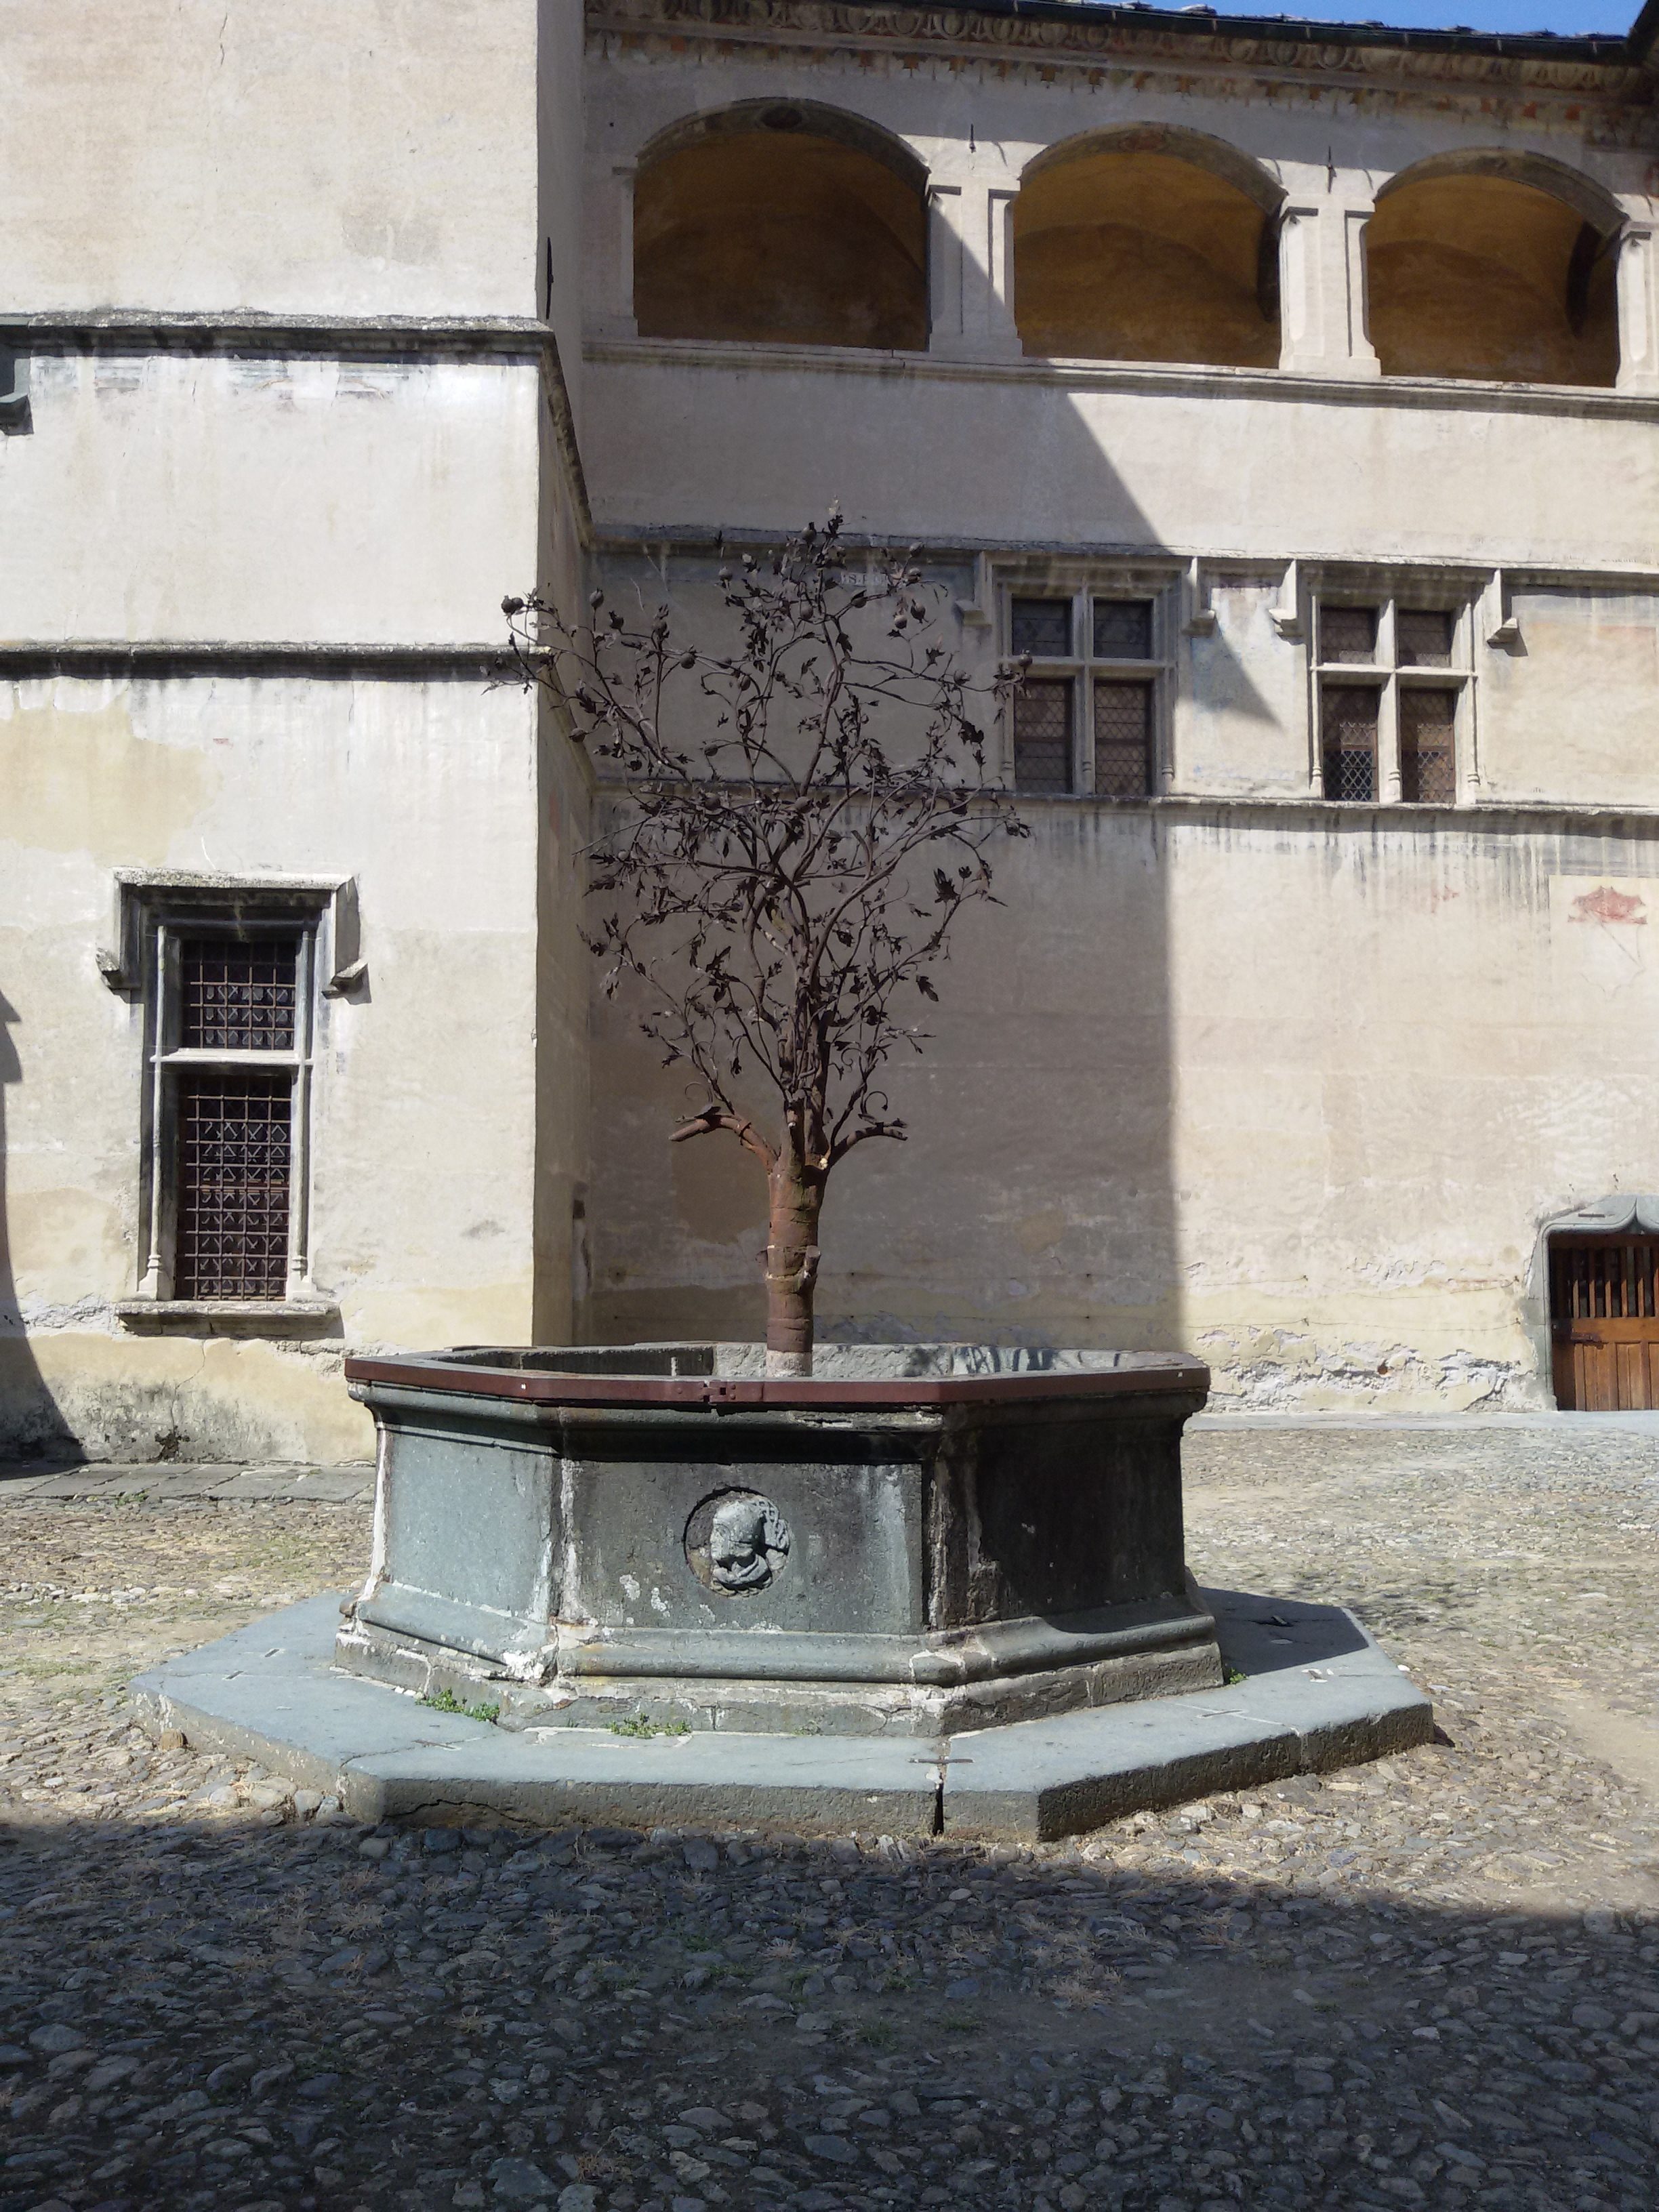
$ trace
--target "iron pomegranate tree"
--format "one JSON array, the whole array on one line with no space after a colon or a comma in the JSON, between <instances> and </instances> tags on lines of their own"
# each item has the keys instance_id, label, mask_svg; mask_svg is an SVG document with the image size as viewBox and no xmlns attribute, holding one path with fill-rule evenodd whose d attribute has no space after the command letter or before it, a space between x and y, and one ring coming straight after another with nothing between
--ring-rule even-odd
<instances>
[{"instance_id":1,"label":"iron pomegranate tree","mask_svg":"<svg viewBox=\"0 0 1659 2212\"><path fill-rule=\"evenodd\" d=\"M612 996L631 977L648 994L644 1032L693 1074L707 1101L671 1135L675 1142L726 1131L761 1163L769 1178L767 1372L811 1374L820 1214L830 1172L867 1139L904 1138L880 1080L899 1048L921 1049L920 1000L937 999L933 975L962 908L992 896L988 846L1026 827L985 776L987 740L1015 673L975 686L939 638L918 569L902 562L875 566L842 544L836 516L719 574L733 648L720 653L675 634L666 606L641 627L594 592L585 626L571 627L541 598L504 602L521 673L550 690L573 729L628 794L587 854L598 918L587 936ZM769 1115L738 1103L757 1092L775 1097Z\"/></svg>"}]
</instances>

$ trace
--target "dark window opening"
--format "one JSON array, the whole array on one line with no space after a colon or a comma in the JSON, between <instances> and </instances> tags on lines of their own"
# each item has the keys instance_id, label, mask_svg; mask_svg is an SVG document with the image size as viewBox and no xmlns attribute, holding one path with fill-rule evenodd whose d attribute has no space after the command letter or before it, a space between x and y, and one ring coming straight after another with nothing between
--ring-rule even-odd
<instances>
[{"instance_id":1,"label":"dark window opening","mask_svg":"<svg viewBox=\"0 0 1659 2212\"><path fill-rule=\"evenodd\" d=\"M1401 786L1402 800L1416 803L1449 804L1455 800L1455 729L1457 694L1454 691L1410 688L1401 685L1399 695Z\"/></svg>"},{"instance_id":2,"label":"dark window opening","mask_svg":"<svg viewBox=\"0 0 1659 2212\"><path fill-rule=\"evenodd\" d=\"M1323 789L1327 799L1352 801L1370 801L1376 796L1376 761L1379 692L1370 687L1327 686L1323 693Z\"/></svg>"},{"instance_id":3,"label":"dark window opening","mask_svg":"<svg viewBox=\"0 0 1659 2212\"><path fill-rule=\"evenodd\" d=\"M1095 789L1098 796L1136 799L1152 795L1152 682L1100 679L1094 684L1094 731Z\"/></svg>"},{"instance_id":4,"label":"dark window opening","mask_svg":"<svg viewBox=\"0 0 1659 2212\"><path fill-rule=\"evenodd\" d=\"M1066 599L1014 599L1012 606L1012 647L1016 654L1052 659L1069 659L1072 650L1072 603Z\"/></svg>"},{"instance_id":5,"label":"dark window opening","mask_svg":"<svg viewBox=\"0 0 1659 2212\"><path fill-rule=\"evenodd\" d=\"M253 939L244 943L228 937L183 940L179 949L182 1003L180 1042L184 1048L217 1050L290 1050L294 1048L299 946L297 939Z\"/></svg>"},{"instance_id":6,"label":"dark window opening","mask_svg":"<svg viewBox=\"0 0 1659 2212\"><path fill-rule=\"evenodd\" d=\"M1320 641L1322 659L1325 663L1375 665L1376 653L1379 611L1375 607L1325 605L1320 610Z\"/></svg>"},{"instance_id":7,"label":"dark window opening","mask_svg":"<svg viewBox=\"0 0 1659 2212\"><path fill-rule=\"evenodd\" d=\"M1036 793L1066 793L1073 790L1073 684L1068 680L1028 681L1016 692L1014 711L1014 774L1016 792Z\"/></svg>"},{"instance_id":8,"label":"dark window opening","mask_svg":"<svg viewBox=\"0 0 1659 2212\"><path fill-rule=\"evenodd\" d=\"M292 1154L292 1077L283 1072L180 1070L176 1096L178 1116L174 1296L182 1298L282 1298L285 1291L289 1256Z\"/></svg>"},{"instance_id":9,"label":"dark window opening","mask_svg":"<svg viewBox=\"0 0 1659 2212\"><path fill-rule=\"evenodd\" d=\"M1416 667L1449 667L1452 665L1455 618L1449 611L1401 608L1395 612L1398 665Z\"/></svg>"},{"instance_id":10,"label":"dark window opening","mask_svg":"<svg viewBox=\"0 0 1659 2212\"><path fill-rule=\"evenodd\" d=\"M1149 599L1119 600L1097 599L1093 605L1093 649L1096 659L1143 661L1152 659L1152 607Z\"/></svg>"}]
</instances>

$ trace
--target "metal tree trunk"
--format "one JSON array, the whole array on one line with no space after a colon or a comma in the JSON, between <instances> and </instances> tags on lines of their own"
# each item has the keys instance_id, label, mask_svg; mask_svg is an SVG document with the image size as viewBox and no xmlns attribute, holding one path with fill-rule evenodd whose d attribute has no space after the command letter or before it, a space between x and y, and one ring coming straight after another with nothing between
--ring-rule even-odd
<instances>
[{"instance_id":1,"label":"metal tree trunk","mask_svg":"<svg viewBox=\"0 0 1659 2212\"><path fill-rule=\"evenodd\" d=\"M823 1175L807 1167L787 1142L770 1166L769 1239L765 1258L767 1293L767 1371L770 1376L811 1375L812 1368L814 1294L818 1261L818 1224L823 1196Z\"/></svg>"}]
</instances>

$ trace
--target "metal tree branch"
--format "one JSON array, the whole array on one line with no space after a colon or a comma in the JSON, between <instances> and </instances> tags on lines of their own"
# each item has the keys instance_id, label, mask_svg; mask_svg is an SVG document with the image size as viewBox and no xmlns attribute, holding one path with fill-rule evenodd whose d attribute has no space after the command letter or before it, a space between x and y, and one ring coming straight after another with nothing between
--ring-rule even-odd
<instances>
[{"instance_id":1,"label":"metal tree branch","mask_svg":"<svg viewBox=\"0 0 1659 2212\"><path fill-rule=\"evenodd\" d=\"M671 1140L726 1130L764 1165L772 1200L766 1264L769 1364L780 1371L810 1372L819 1213L829 1173L862 1142L907 1134L878 1082L894 1054L924 1043L915 1001L937 1000L934 975L962 909L993 897L988 846L1026 827L986 774L986 743L1019 671L1005 665L990 683L975 686L935 634L935 613L915 567L890 562L870 575L842 544L835 517L791 538L769 562L751 556L719 574L729 651L677 636L666 606L641 625L592 593L585 623L568 623L542 599L504 602L520 676L550 693L565 723L617 787L617 811L589 849L590 947L604 963L606 993L636 986L647 994L642 1030L703 1086L707 1102ZM763 1134L738 1096L750 1084L771 1091L778 1111L775 1136Z\"/></svg>"}]
</instances>

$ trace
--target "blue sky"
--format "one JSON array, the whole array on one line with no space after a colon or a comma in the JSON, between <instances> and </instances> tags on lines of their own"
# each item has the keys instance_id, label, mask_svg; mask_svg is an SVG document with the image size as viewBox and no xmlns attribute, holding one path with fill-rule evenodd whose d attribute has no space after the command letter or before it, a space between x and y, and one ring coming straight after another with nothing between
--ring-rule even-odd
<instances>
[{"instance_id":1,"label":"blue sky","mask_svg":"<svg viewBox=\"0 0 1659 2212\"><path fill-rule=\"evenodd\" d=\"M1258 15L1284 13L1300 17L1334 21L1374 21L1401 27L1444 28L1456 25L1483 32L1523 33L1543 30L1566 35L1624 33L1632 21L1640 0L1348 0L1347 5L1325 4L1325 0L1305 0L1298 6L1291 0L1212 0L1221 15Z\"/></svg>"}]
</instances>

